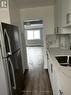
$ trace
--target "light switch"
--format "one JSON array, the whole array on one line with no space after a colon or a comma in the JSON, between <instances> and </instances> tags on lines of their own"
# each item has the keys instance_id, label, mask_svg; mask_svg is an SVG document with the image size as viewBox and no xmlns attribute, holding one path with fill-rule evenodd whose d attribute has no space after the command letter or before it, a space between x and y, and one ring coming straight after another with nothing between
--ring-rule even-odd
<instances>
[{"instance_id":1,"label":"light switch","mask_svg":"<svg viewBox=\"0 0 71 95\"><path fill-rule=\"evenodd\" d=\"M0 7L2 8L6 8L7 6L7 1L5 0L1 0L0 3Z\"/></svg>"}]
</instances>

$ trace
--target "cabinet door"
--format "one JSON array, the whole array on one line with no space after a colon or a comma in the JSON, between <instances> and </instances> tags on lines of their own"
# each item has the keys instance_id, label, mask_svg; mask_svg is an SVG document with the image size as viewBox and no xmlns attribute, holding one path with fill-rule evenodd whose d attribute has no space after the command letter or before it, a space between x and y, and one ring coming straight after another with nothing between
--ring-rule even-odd
<instances>
[{"instance_id":1,"label":"cabinet door","mask_svg":"<svg viewBox=\"0 0 71 95\"><path fill-rule=\"evenodd\" d=\"M56 0L55 7L55 33L60 33L61 28L60 30L61 26L61 15L62 11L61 13L62 9L62 1L60 0Z\"/></svg>"},{"instance_id":2,"label":"cabinet door","mask_svg":"<svg viewBox=\"0 0 71 95\"><path fill-rule=\"evenodd\" d=\"M71 0L62 0L62 27L66 27L71 25Z\"/></svg>"},{"instance_id":3,"label":"cabinet door","mask_svg":"<svg viewBox=\"0 0 71 95\"><path fill-rule=\"evenodd\" d=\"M66 19L67 7L67 1L69 0L62 0L62 27L66 26Z\"/></svg>"},{"instance_id":4,"label":"cabinet door","mask_svg":"<svg viewBox=\"0 0 71 95\"><path fill-rule=\"evenodd\" d=\"M48 68L50 79L53 92L54 95L63 95L62 89L60 83L58 73L55 69L51 59L49 55L48 56Z\"/></svg>"},{"instance_id":5,"label":"cabinet door","mask_svg":"<svg viewBox=\"0 0 71 95\"><path fill-rule=\"evenodd\" d=\"M53 71L53 77L52 75L53 79L53 91L54 95L63 95L63 93L60 83L57 72L54 70Z\"/></svg>"},{"instance_id":6,"label":"cabinet door","mask_svg":"<svg viewBox=\"0 0 71 95\"><path fill-rule=\"evenodd\" d=\"M56 0L58 1L57 4L58 8L57 12L58 16L58 26L60 29L61 25L61 18L62 6L62 1L60 0Z\"/></svg>"}]
</instances>

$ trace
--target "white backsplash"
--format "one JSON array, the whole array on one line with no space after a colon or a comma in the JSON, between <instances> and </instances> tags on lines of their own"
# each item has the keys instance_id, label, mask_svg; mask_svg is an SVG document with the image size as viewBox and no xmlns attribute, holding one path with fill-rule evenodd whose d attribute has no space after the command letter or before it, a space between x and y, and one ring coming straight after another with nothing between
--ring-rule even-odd
<instances>
[{"instance_id":1,"label":"white backsplash","mask_svg":"<svg viewBox=\"0 0 71 95\"><path fill-rule=\"evenodd\" d=\"M51 48L58 48L56 47L63 49L70 49L71 41L71 35L69 34L61 34L57 35L53 34L54 35L47 35L46 38L46 44L48 49L48 47Z\"/></svg>"},{"instance_id":2,"label":"white backsplash","mask_svg":"<svg viewBox=\"0 0 71 95\"><path fill-rule=\"evenodd\" d=\"M54 47L52 48L56 47L59 47L59 37L55 35L47 35L46 40L47 47L51 48Z\"/></svg>"}]
</instances>

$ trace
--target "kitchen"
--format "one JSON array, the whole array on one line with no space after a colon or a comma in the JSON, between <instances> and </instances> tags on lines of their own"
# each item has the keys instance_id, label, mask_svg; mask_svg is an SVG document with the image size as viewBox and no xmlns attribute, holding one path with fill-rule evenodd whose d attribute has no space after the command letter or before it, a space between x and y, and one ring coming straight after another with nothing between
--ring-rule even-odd
<instances>
[{"instance_id":1,"label":"kitchen","mask_svg":"<svg viewBox=\"0 0 71 95\"><path fill-rule=\"evenodd\" d=\"M70 6L71 2L70 0L50 0L50 2L48 2L48 4L44 1L45 3L42 2L42 3L38 3L36 7L36 5L32 3L32 4L31 6L29 1L28 5L29 3L29 5L24 6L26 5L25 4L23 6L23 2L24 3L26 3L22 1L22 4L21 5L19 0L18 1L18 2L13 0L9 0L9 1L7 0L7 5L8 6L1 6L0 11L0 22L4 22L6 23L15 25L19 27L20 31L21 31L23 32L19 32L21 45L22 61L24 63L23 66L23 71L24 73L25 69L28 69L26 57L25 42L23 28L23 24L24 20L28 19L32 20L33 19L39 19L43 20L43 25L44 29L43 27L44 34L43 38L44 44L44 68L48 68L47 52L50 57L50 55L52 56L51 50L52 52L53 52L57 50L58 53L55 55L62 55L60 54L59 54L60 51L58 50L62 50L64 55L70 55L71 43L71 17L70 12L71 14L71 10ZM67 92L64 92L65 91L64 88L59 88L54 95L63 95L63 92L64 94L65 95L70 95L69 89ZM57 80L61 80L59 79L58 78L56 74L55 77L53 75L54 80L56 76ZM53 88L57 87L54 84L54 87L53 86L52 82L51 83L51 84ZM49 48L55 48L55 50L52 50ZM3 92L2 95L5 95L5 92ZM40 2L43 1L41 0L40 0ZM52 80L51 79L50 77L51 82ZM61 85L58 86L61 87ZM52 91L55 92L55 90ZM3 68L2 66L1 68ZM63 68L65 68L64 66ZM5 75L4 78L5 79ZM3 81L5 82L5 80ZM2 87L0 88L2 89ZM2 92L2 90L0 91ZM65 52L67 53L64 53ZM57 92L58 91L60 92Z\"/></svg>"}]
</instances>

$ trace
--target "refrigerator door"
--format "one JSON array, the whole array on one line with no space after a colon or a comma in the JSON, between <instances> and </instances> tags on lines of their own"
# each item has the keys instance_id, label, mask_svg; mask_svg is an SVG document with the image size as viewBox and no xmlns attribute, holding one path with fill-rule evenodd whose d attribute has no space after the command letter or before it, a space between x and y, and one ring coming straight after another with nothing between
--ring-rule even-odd
<instances>
[{"instance_id":1,"label":"refrigerator door","mask_svg":"<svg viewBox=\"0 0 71 95\"><path fill-rule=\"evenodd\" d=\"M8 65L10 76L11 84L14 90L15 88L16 90L16 86L15 75L14 69L11 58L8 58Z\"/></svg>"},{"instance_id":2,"label":"refrigerator door","mask_svg":"<svg viewBox=\"0 0 71 95\"><path fill-rule=\"evenodd\" d=\"M9 72L10 80L12 92L14 95L18 94L17 95L21 93L23 88L23 72L21 58L21 54L20 50L18 51L14 54L12 56L8 57L8 64Z\"/></svg>"},{"instance_id":3,"label":"refrigerator door","mask_svg":"<svg viewBox=\"0 0 71 95\"><path fill-rule=\"evenodd\" d=\"M4 23L1 23L2 27L3 34L4 38L6 51L8 55L10 55L15 52L19 49L20 49L19 35L19 30L17 26L16 28L16 26Z\"/></svg>"},{"instance_id":4,"label":"refrigerator door","mask_svg":"<svg viewBox=\"0 0 71 95\"><path fill-rule=\"evenodd\" d=\"M11 58L9 58L7 59L8 63L9 76L11 88L11 90L10 94L14 95L14 94L16 91L16 82L14 69Z\"/></svg>"},{"instance_id":5,"label":"refrigerator door","mask_svg":"<svg viewBox=\"0 0 71 95\"><path fill-rule=\"evenodd\" d=\"M16 53L11 56L12 60L13 58L14 60L13 64L15 73L16 81L16 85L17 89L21 90L23 87L23 69L22 65L21 52L19 49Z\"/></svg>"},{"instance_id":6,"label":"refrigerator door","mask_svg":"<svg viewBox=\"0 0 71 95\"><path fill-rule=\"evenodd\" d=\"M13 55L13 56L15 60L15 64L13 64L16 70L18 70L23 73L23 69L21 56L21 50L20 49L14 54Z\"/></svg>"}]
</instances>

